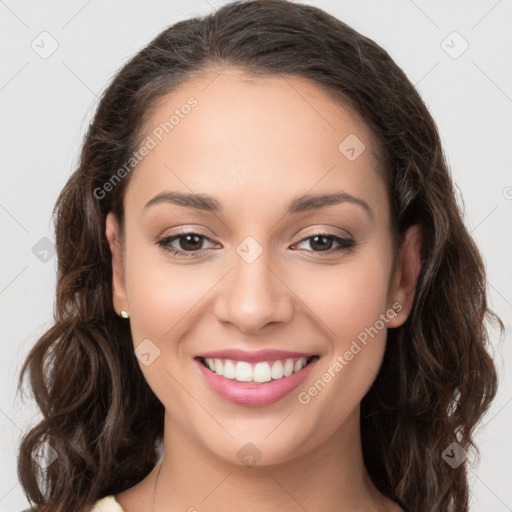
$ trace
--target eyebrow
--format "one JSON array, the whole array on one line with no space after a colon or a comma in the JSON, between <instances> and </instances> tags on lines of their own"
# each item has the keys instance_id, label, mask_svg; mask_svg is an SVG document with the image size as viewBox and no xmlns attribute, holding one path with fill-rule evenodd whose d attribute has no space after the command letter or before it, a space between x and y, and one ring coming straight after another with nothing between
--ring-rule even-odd
<instances>
[{"instance_id":1,"label":"eyebrow","mask_svg":"<svg viewBox=\"0 0 512 512\"><path fill-rule=\"evenodd\" d=\"M327 206L336 204L349 203L361 206L369 215L373 220L373 212L367 202L360 198L355 197L342 191L338 191L333 193L317 194L305 194L293 199L286 207L286 215L317 209ZM170 203L189 208L210 212L222 212L223 208L220 202L213 197L206 194L187 193L172 191L166 191L156 195L145 205L144 210L153 205L163 203Z\"/></svg>"}]
</instances>

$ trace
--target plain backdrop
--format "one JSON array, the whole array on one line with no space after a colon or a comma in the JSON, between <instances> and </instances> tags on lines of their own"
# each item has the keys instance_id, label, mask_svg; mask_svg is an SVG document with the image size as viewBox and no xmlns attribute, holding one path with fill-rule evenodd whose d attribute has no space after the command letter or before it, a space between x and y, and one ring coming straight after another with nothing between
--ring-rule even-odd
<instances>
[{"instance_id":1,"label":"plain backdrop","mask_svg":"<svg viewBox=\"0 0 512 512\"><path fill-rule=\"evenodd\" d=\"M97 104L97 98L120 66L168 25L195 15L204 15L226 1L128 1L114 0L30 1L0 0L0 48L1 156L0 219L2 230L0 277L1 344L0 373L0 511L20 511L28 505L17 478L16 455L21 435L40 418L33 401L21 401L15 392L18 373L27 352L41 334L51 325L54 299L56 259L52 251L54 236L50 213L60 190L76 165L83 134ZM470 1L370 0L349 1L321 0L306 2L324 9L383 46L417 87L438 125L453 175L464 207L465 221L483 253L488 275L489 302L510 329L512 314L512 243L511 230L512 196L511 150L512 136L512 33L510 29L512 4L509 0ZM510 432L512 416L511 355L509 334L499 343L495 332L493 344L501 381L500 392L477 435L481 453L480 465L471 470L472 512L503 512L512 510L512 455Z\"/></svg>"}]
</instances>

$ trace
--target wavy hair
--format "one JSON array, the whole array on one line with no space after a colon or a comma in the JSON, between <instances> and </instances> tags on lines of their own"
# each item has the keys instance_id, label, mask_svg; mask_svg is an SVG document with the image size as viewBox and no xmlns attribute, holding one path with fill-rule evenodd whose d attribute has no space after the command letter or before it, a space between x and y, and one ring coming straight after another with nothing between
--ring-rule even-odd
<instances>
[{"instance_id":1,"label":"wavy hair","mask_svg":"<svg viewBox=\"0 0 512 512\"><path fill-rule=\"evenodd\" d=\"M302 77L326 91L369 126L380 145L381 170L390 196L395 252L408 226L421 224L423 238L422 265L410 314L404 324L388 332L388 341L380 373L361 404L361 430L364 461L376 488L407 510L417 512L467 512L469 497L466 461L455 470L443 460L442 453L453 441L478 453L471 434L493 399L497 388L497 372L490 354L488 319L503 327L503 322L487 305L485 270L481 255L465 226L435 123L412 83L384 49L320 8L281 0L254 0L227 4L205 17L185 20L168 27L120 68L104 92L84 139L78 165L58 197L54 210L58 271L53 323L29 351L19 376L18 393L28 373L30 388L44 418L24 435L19 449L18 476L28 499L38 512L86 512L100 497L121 492L144 479L158 461L164 426L164 407L149 388L134 356L129 324L113 310L111 253L105 234L105 217L112 210L123 225L123 193L131 173L119 181L119 171L137 150L148 119L159 99L202 72L233 66L255 76L276 75ZM31 456L45 441L59 456L42 470ZM118 184L105 188L117 175Z\"/></svg>"}]
</instances>

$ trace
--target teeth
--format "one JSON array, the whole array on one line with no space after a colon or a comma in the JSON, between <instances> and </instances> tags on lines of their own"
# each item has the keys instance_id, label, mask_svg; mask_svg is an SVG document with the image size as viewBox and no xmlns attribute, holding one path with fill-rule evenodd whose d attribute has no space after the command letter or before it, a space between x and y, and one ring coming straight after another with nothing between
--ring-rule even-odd
<instances>
[{"instance_id":1,"label":"teeth","mask_svg":"<svg viewBox=\"0 0 512 512\"><path fill-rule=\"evenodd\" d=\"M298 359L290 359L267 362L267 361L256 363L253 367L250 363L243 361L223 360L215 358L205 358L206 365L212 372L229 379L235 380L239 382L249 382L262 383L283 378L299 371L306 366L307 358L305 357Z\"/></svg>"},{"instance_id":2,"label":"teeth","mask_svg":"<svg viewBox=\"0 0 512 512\"><path fill-rule=\"evenodd\" d=\"M235 379L236 375L236 369L234 363L230 360L226 360L223 366L222 375L226 378L231 379Z\"/></svg>"},{"instance_id":3,"label":"teeth","mask_svg":"<svg viewBox=\"0 0 512 512\"><path fill-rule=\"evenodd\" d=\"M236 365L235 372L235 380L242 382L249 382L252 380L253 372L251 364L247 362L238 361ZM217 365L217 360L221 364L220 360L216 359L216 367Z\"/></svg>"},{"instance_id":4,"label":"teeth","mask_svg":"<svg viewBox=\"0 0 512 512\"><path fill-rule=\"evenodd\" d=\"M301 364L301 360L300 360L296 361L296 362L294 366L294 372L295 372L299 371L302 367Z\"/></svg>"},{"instance_id":5,"label":"teeth","mask_svg":"<svg viewBox=\"0 0 512 512\"><path fill-rule=\"evenodd\" d=\"M253 380L260 383L267 382L271 380L271 368L268 362L260 362L255 365L253 373Z\"/></svg>"},{"instance_id":6,"label":"teeth","mask_svg":"<svg viewBox=\"0 0 512 512\"><path fill-rule=\"evenodd\" d=\"M272 367L271 374L272 379L278 379L282 378L284 374L283 371L283 365L280 361L276 361L273 365Z\"/></svg>"},{"instance_id":7,"label":"teeth","mask_svg":"<svg viewBox=\"0 0 512 512\"><path fill-rule=\"evenodd\" d=\"M290 375L293 373L294 369L294 365L293 360L289 359L285 362L284 369L283 368L284 375L285 377Z\"/></svg>"}]
</instances>

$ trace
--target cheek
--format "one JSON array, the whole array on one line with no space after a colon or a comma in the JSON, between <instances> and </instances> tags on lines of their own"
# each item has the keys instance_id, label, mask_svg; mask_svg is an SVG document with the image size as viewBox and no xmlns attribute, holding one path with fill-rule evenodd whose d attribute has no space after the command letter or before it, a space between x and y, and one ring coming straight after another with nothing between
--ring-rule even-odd
<instances>
[{"instance_id":1,"label":"cheek","mask_svg":"<svg viewBox=\"0 0 512 512\"><path fill-rule=\"evenodd\" d=\"M211 269L195 265L177 264L167 262L164 255L157 255L153 249L135 249L130 253L131 257L126 263L126 284L129 303L132 329L135 345L139 339L152 337L160 341L173 338L180 327L180 322L190 314L194 315L194 309L209 290L214 286L215 282Z\"/></svg>"},{"instance_id":2,"label":"cheek","mask_svg":"<svg viewBox=\"0 0 512 512\"><path fill-rule=\"evenodd\" d=\"M194 403L180 385L183 380L182 376L189 368L183 365L183 352L187 350L186 337L187 331L193 331L195 316L202 300L215 283L211 270L206 268L199 270L199 266L171 264L166 259L151 248L139 248L133 247L126 260L126 285L129 301L131 330L135 349L146 340L150 340L154 345L149 345L158 355L149 365L138 363L147 383L164 406L185 423L194 415ZM193 396L200 396L195 391Z\"/></svg>"},{"instance_id":3,"label":"cheek","mask_svg":"<svg viewBox=\"0 0 512 512\"><path fill-rule=\"evenodd\" d=\"M387 253L376 250L362 251L358 254L352 255L341 264L336 266L319 266L308 271L307 278L301 277L295 284L294 290L315 315L319 325L323 328L323 333L327 339L331 340L336 351L342 350L345 344L358 336L361 332L375 324L381 314L386 312L387 302L389 274L391 268L391 258L386 260L382 255Z\"/></svg>"},{"instance_id":4,"label":"cheek","mask_svg":"<svg viewBox=\"0 0 512 512\"><path fill-rule=\"evenodd\" d=\"M391 256L387 260L381 255L386 254L384 245L381 250L368 250L341 266L334 272L332 268L323 275L317 274L315 280L317 286L310 289L308 305L318 314L330 346L317 372L317 380L298 390L298 401L318 424L322 424L326 432L333 429L358 405L374 381L380 368L385 349L387 332L386 323L391 317L386 317L389 274L391 270Z\"/></svg>"}]
</instances>

